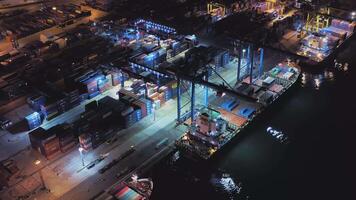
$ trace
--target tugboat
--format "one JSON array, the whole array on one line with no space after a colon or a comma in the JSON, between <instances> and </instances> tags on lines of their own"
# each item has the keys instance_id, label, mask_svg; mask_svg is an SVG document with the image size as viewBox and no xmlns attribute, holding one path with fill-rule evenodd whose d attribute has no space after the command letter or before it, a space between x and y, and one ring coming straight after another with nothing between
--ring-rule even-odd
<instances>
[{"instance_id":1,"label":"tugboat","mask_svg":"<svg viewBox=\"0 0 356 200\"><path fill-rule=\"evenodd\" d=\"M269 133L271 135L280 142L283 143L287 143L288 141L288 136L284 134L283 133L282 131L278 131L272 128L273 127L269 127L266 129L267 133Z\"/></svg>"},{"instance_id":2,"label":"tugboat","mask_svg":"<svg viewBox=\"0 0 356 200\"><path fill-rule=\"evenodd\" d=\"M143 195L144 196L146 200L151 196L153 188L153 181L149 178L145 178L139 179L137 175L135 173L133 176L132 174L131 180L127 182L127 185L135 190L139 193Z\"/></svg>"},{"instance_id":3,"label":"tugboat","mask_svg":"<svg viewBox=\"0 0 356 200\"><path fill-rule=\"evenodd\" d=\"M151 179L147 178L139 179L137 175L134 174L129 180L121 182L117 185L111 189L110 193L115 199L120 200L149 200L150 197L152 193L153 187L153 183Z\"/></svg>"}]
</instances>

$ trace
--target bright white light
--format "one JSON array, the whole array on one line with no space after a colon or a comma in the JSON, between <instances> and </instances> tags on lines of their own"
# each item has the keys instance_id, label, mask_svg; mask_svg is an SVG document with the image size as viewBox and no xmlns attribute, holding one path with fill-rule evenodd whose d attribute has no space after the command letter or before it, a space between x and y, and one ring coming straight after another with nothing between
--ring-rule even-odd
<instances>
[{"instance_id":1,"label":"bright white light","mask_svg":"<svg viewBox=\"0 0 356 200\"><path fill-rule=\"evenodd\" d=\"M34 163L36 165L38 165L42 162L39 160L35 160Z\"/></svg>"},{"instance_id":2,"label":"bright white light","mask_svg":"<svg viewBox=\"0 0 356 200\"><path fill-rule=\"evenodd\" d=\"M354 17L355 15L356 17L356 12L355 11L350 14Z\"/></svg>"},{"instance_id":3,"label":"bright white light","mask_svg":"<svg viewBox=\"0 0 356 200\"><path fill-rule=\"evenodd\" d=\"M316 78L315 80L314 78L315 84L315 85L318 89L320 87L321 81L320 80Z\"/></svg>"},{"instance_id":4,"label":"bright white light","mask_svg":"<svg viewBox=\"0 0 356 200\"><path fill-rule=\"evenodd\" d=\"M133 182L137 182L138 178L138 175L137 174L133 174L131 178Z\"/></svg>"}]
</instances>

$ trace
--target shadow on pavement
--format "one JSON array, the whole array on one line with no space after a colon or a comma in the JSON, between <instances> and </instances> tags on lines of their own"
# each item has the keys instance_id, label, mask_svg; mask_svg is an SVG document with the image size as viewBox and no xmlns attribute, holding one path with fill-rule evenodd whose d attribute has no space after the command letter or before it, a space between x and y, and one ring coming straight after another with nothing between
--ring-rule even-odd
<instances>
[{"instance_id":1,"label":"shadow on pavement","mask_svg":"<svg viewBox=\"0 0 356 200\"><path fill-rule=\"evenodd\" d=\"M27 123L25 119L22 120L13 125L9 128L6 130L13 134L15 134L27 131L29 130L28 127Z\"/></svg>"}]
</instances>

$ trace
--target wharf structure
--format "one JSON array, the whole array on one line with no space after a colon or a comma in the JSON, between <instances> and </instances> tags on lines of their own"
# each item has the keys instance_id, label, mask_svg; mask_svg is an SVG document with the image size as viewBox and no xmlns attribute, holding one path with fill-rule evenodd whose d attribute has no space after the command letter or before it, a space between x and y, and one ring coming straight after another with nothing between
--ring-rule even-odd
<instances>
[{"instance_id":1,"label":"wharf structure","mask_svg":"<svg viewBox=\"0 0 356 200\"><path fill-rule=\"evenodd\" d=\"M37 88L38 94L30 97L27 102L34 111L36 118L28 117L29 128L33 129L42 126L41 130L35 130L31 136L32 146L38 150L49 159L54 155L66 153L68 148L79 145L86 151L97 148L101 144L111 139L117 131L128 128L148 116L155 115L155 110L159 109L172 99L176 99L177 105L177 124L188 124L191 135L196 135L221 147L235 135L237 131L252 119L254 115L288 89L298 76L300 71L291 66L291 62L274 67L271 71L264 72L264 50L251 43L241 41L236 56L231 50L209 46L200 45L198 39L195 35L180 35L174 28L144 19L139 19L125 24L116 24L110 21L94 22L75 31L73 36L67 35L61 36L67 44L61 49L61 53L49 57L54 66L54 70L64 70L63 76L46 72L47 77L53 77L44 84L40 83L41 78L34 80L29 77L29 84ZM78 117L71 117L70 124L67 128L66 134L62 134L56 129L41 125L42 121L49 122L77 107L82 104L86 104L85 109ZM89 48L79 52L85 56L82 61L75 59L66 52L67 48L74 50L78 49L78 42ZM68 63L70 67L57 67L56 56L68 58L73 62ZM204 128L202 124L209 124L216 120L222 123L215 127ZM183 104L183 94L189 95L188 101ZM54 146L54 140L56 148L51 149L46 146ZM114 92L110 97L104 97L109 93ZM182 147L182 142L177 142L178 147ZM207 114L206 118L202 118L202 113ZM51 133L49 138L44 132ZM33 71L34 76L41 77ZM91 43L98 44L91 47ZM65 46L71 44L70 48ZM214 113L212 117L208 115Z\"/></svg>"},{"instance_id":2,"label":"wharf structure","mask_svg":"<svg viewBox=\"0 0 356 200\"><path fill-rule=\"evenodd\" d=\"M137 75L148 82L152 81L161 93L167 92L165 84L171 82L169 90L177 101L177 124L185 123L188 127L187 133L175 144L180 148L190 151L206 159L232 139L241 130L258 114L292 86L299 77L300 70L294 62L286 61L265 72L263 60L264 48L256 48L250 43L241 44L239 58L230 54L229 50L203 46L199 45L195 36L179 36L174 29L141 19L135 22L136 30L130 30L136 39L127 45L136 50L129 59L129 67L121 68L125 73ZM159 96L163 94L157 94L157 99L152 95L147 84L144 93L152 99L154 107L158 107L164 102ZM190 112L181 113L182 108L188 105L182 105L182 94L185 90L190 96ZM247 48L247 54L243 55L243 48ZM256 67L254 59L260 61ZM154 31L146 32L153 28Z\"/></svg>"},{"instance_id":3,"label":"wharf structure","mask_svg":"<svg viewBox=\"0 0 356 200\"><path fill-rule=\"evenodd\" d=\"M237 41L246 41L292 54L295 57L301 60L306 64L317 65L331 60L335 54L354 33L356 24L355 20L356 16L355 12L334 8L325 4L309 3L298 1L265 0L267 1L259 1L248 6L248 9L239 10L220 20L215 23L215 33L222 34ZM234 26L234 24L241 24L244 28L241 29L240 26Z\"/></svg>"}]
</instances>

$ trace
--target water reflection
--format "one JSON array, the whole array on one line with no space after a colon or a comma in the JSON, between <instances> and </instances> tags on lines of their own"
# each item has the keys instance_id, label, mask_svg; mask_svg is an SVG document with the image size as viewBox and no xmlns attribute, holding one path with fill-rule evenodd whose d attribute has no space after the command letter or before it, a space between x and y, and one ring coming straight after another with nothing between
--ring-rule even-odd
<instances>
[{"instance_id":1,"label":"water reflection","mask_svg":"<svg viewBox=\"0 0 356 200\"><path fill-rule=\"evenodd\" d=\"M302 72L301 77L301 86L304 87L310 87L316 89L314 90L319 90L323 85L324 83L329 82L334 82L336 78L335 73L338 72L334 69L332 68L328 68L316 74L308 72ZM342 67L342 72L344 72L348 71L348 65L344 66L346 67Z\"/></svg>"},{"instance_id":2,"label":"water reflection","mask_svg":"<svg viewBox=\"0 0 356 200\"><path fill-rule=\"evenodd\" d=\"M210 182L212 184L216 191L220 193L221 195L226 197L226 199L248 199L248 195L244 194L242 190L242 183L237 181L227 173L223 173L219 172L211 175Z\"/></svg>"},{"instance_id":3,"label":"water reflection","mask_svg":"<svg viewBox=\"0 0 356 200\"><path fill-rule=\"evenodd\" d=\"M347 72L349 69L349 65L346 61L346 63L340 63L335 60L334 61L334 68L340 71Z\"/></svg>"},{"instance_id":4,"label":"water reflection","mask_svg":"<svg viewBox=\"0 0 356 200\"><path fill-rule=\"evenodd\" d=\"M314 78L314 83L316 91L317 90L319 90L322 80L323 82L323 78L320 74L319 76L316 77L318 78Z\"/></svg>"}]
</instances>

